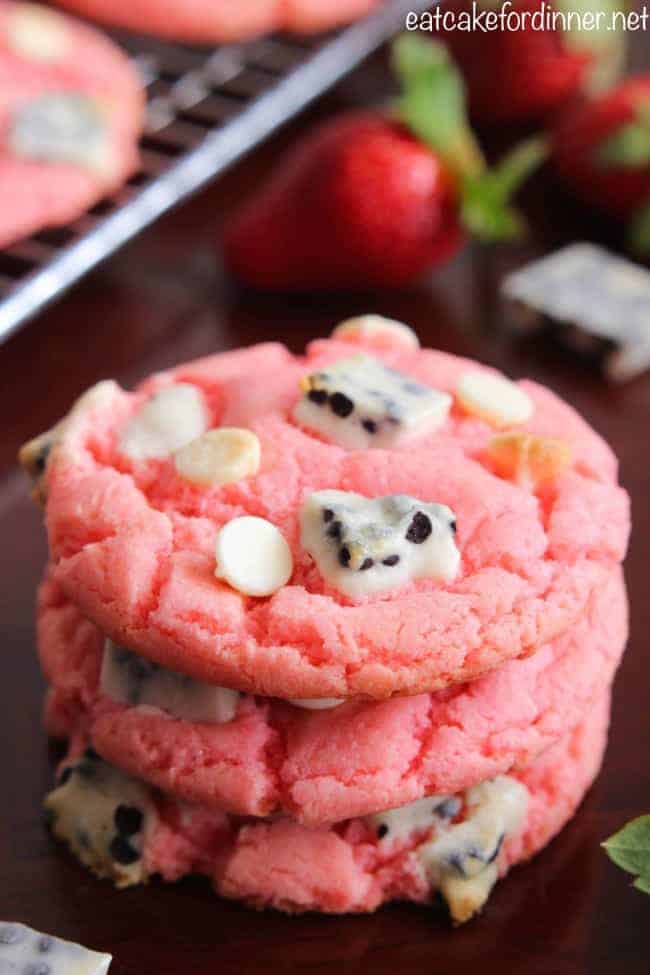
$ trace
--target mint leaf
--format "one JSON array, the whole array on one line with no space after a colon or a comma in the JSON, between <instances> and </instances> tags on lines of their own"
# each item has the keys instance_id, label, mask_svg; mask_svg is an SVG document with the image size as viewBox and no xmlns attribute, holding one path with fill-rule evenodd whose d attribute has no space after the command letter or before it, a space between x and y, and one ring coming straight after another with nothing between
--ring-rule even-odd
<instances>
[{"instance_id":1,"label":"mint leaf","mask_svg":"<svg viewBox=\"0 0 650 975\"><path fill-rule=\"evenodd\" d=\"M634 886L639 890L646 893L650 893L650 815L642 815L631 821L602 844L610 858L618 866L627 872L636 875Z\"/></svg>"},{"instance_id":2,"label":"mint leaf","mask_svg":"<svg viewBox=\"0 0 650 975\"><path fill-rule=\"evenodd\" d=\"M434 150L457 177L462 178L479 172L485 167L482 153L468 124L464 86L462 78L444 45L409 34L404 34L397 38L392 47L392 65L402 89L397 104L400 118L418 139Z\"/></svg>"},{"instance_id":3,"label":"mint leaf","mask_svg":"<svg viewBox=\"0 0 650 975\"><path fill-rule=\"evenodd\" d=\"M528 176L545 160L548 151L546 141L540 137L535 137L520 144L505 156L497 166L465 181L462 194L461 215L462 222L472 235L486 242L519 238L525 228L522 218L510 204L510 200Z\"/></svg>"}]
</instances>

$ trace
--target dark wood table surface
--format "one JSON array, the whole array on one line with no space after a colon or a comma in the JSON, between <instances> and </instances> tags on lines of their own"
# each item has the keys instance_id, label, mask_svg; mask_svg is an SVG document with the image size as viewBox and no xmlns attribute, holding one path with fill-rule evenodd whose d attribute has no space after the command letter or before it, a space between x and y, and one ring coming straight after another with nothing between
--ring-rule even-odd
<instances>
[{"instance_id":1,"label":"dark wood table surface","mask_svg":"<svg viewBox=\"0 0 650 975\"><path fill-rule=\"evenodd\" d=\"M225 211L244 195L300 126L296 126L234 170L223 181L149 231L0 349L2 438L0 449L0 736L2 785L0 807L0 918L17 919L115 954L111 975L201 975L207 973L334 972L341 968L372 973L525 973L529 975L646 975L650 969L650 899L630 888L629 878L609 862L598 844L630 818L650 809L650 708L650 603L646 589L650 560L650 457L647 446L650 415L650 374L622 388L607 388L595 371L540 339L512 340L504 330L497 286L503 272L558 242L607 232L564 198L548 177L542 176L527 196L533 232L527 244L487 250L471 248L416 287L398 293L292 298L246 294L224 280L212 242ZM483 915L456 932L426 908L395 905L370 916L336 918L255 913L216 898L205 881L193 880L169 887L160 883L120 892L90 876L42 827L41 798L51 783L54 755L40 728L42 685L34 655L33 594L46 558L44 531L14 460L19 443L52 424L83 389L102 378L114 377L127 386L153 370L213 351L278 337L297 350L345 316L371 310L412 323L426 344L477 357L517 376L528 376L548 384L576 405L616 448L621 461L622 479L634 498L634 528L627 569L632 605L632 635L616 684L612 730L604 770L573 822L543 853L497 886Z\"/></svg>"}]
</instances>

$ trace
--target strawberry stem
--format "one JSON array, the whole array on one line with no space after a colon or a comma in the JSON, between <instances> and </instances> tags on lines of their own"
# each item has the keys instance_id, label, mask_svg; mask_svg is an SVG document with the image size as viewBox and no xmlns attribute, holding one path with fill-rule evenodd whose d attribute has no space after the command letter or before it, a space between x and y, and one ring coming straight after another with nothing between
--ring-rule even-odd
<instances>
[{"instance_id":1,"label":"strawberry stem","mask_svg":"<svg viewBox=\"0 0 650 975\"><path fill-rule=\"evenodd\" d=\"M627 243L630 251L639 257L646 258L650 255L650 200L648 200L637 212L627 228Z\"/></svg>"},{"instance_id":2,"label":"strawberry stem","mask_svg":"<svg viewBox=\"0 0 650 975\"><path fill-rule=\"evenodd\" d=\"M392 50L392 65L402 87L397 106L400 118L417 139L436 153L457 181L459 194L461 222L472 235L484 241L511 239L519 235L525 226L523 220L509 204L510 199L530 173L543 161L547 153L546 142L541 138L530 139L514 149L493 169L488 169L482 152L468 122L464 83L444 44L410 34L404 34L395 40Z\"/></svg>"},{"instance_id":3,"label":"strawberry stem","mask_svg":"<svg viewBox=\"0 0 650 975\"><path fill-rule=\"evenodd\" d=\"M437 153L452 173L460 180L480 172L485 168L485 162L479 146L468 124L464 86L462 78L444 45L408 34L397 37L392 49L392 64L402 88L398 103L400 118L417 138Z\"/></svg>"}]
</instances>

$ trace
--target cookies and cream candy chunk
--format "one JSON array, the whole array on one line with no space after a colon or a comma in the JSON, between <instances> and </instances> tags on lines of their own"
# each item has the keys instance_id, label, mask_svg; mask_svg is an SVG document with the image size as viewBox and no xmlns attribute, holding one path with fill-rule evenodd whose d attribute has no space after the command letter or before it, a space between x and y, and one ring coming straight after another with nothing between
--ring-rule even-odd
<instances>
[{"instance_id":1,"label":"cookies and cream candy chunk","mask_svg":"<svg viewBox=\"0 0 650 975\"><path fill-rule=\"evenodd\" d=\"M146 789L141 783L111 766L89 749L77 760L64 769L58 786L46 797L45 808L52 831L56 837L66 842L72 853L98 876L111 878L118 887L124 887L146 881L147 873L142 857L143 846L147 832L155 826L157 815Z\"/></svg>"},{"instance_id":2,"label":"cookies and cream candy chunk","mask_svg":"<svg viewBox=\"0 0 650 975\"><path fill-rule=\"evenodd\" d=\"M448 583L455 578L460 564L460 554L455 542L456 521L453 511L445 505L420 501L407 495L393 495L372 499L350 492L327 490L311 494L303 505L301 513L301 544L314 560L323 578L338 591L355 598L395 588L415 579L426 577Z\"/></svg>"},{"instance_id":3,"label":"cookies and cream candy chunk","mask_svg":"<svg viewBox=\"0 0 650 975\"><path fill-rule=\"evenodd\" d=\"M106 105L97 98L78 91L59 91L45 93L22 102L16 108L9 123L8 142L10 151L20 158L52 163L68 163L84 167L102 175L109 175L113 165L113 152Z\"/></svg>"},{"instance_id":4,"label":"cookies and cream candy chunk","mask_svg":"<svg viewBox=\"0 0 650 975\"><path fill-rule=\"evenodd\" d=\"M462 809L462 800L456 796L432 795L401 806L366 817L366 821L375 829L378 839L388 842L407 839L413 832L438 828L452 820Z\"/></svg>"},{"instance_id":5,"label":"cookies and cream candy chunk","mask_svg":"<svg viewBox=\"0 0 650 975\"><path fill-rule=\"evenodd\" d=\"M304 378L301 383L304 394L294 408L293 418L306 428L314 431L336 444L350 449L385 448L395 446L416 436L434 431L444 423L451 405L451 398L448 394L424 385L388 366L375 357L359 354L334 363Z\"/></svg>"},{"instance_id":6,"label":"cookies and cream candy chunk","mask_svg":"<svg viewBox=\"0 0 650 975\"><path fill-rule=\"evenodd\" d=\"M112 955L91 950L80 945L51 935L39 932L21 923L15 922L0 922L0 974L5 975L106 975L112 960Z\"/></svg>"},{"instance_id":7,"label":"cookies and cream candy chunk","mask_svg":"<svg viewBox=\"0 0 650 975\"><path fill-rule=\"evenodd\" d=\"M375 314L367 314L345 320L337 325L332 332L332 338L352 342L365 342L382 347L398 347L414 350L421 346L417 335L414 330L404 323Z\"/></svg>"},{"instance_id":8,"label":"cookies and cream candy chunk","mask_svg":"<svg viewBox=\"0 0 650 975\"><path fill-rule=\"evenodd\" d=\"M236 482L257 473L260 465L261 449L258 437L248 429L224 427L210 430L176 451L174 457L174 464L179 475L190 482L203 486L218 486Z\"/></svg>"},{"instance_id":9,"label":"cookies and cream candy chunk","mask_svg":"<svg viewBox=\"0 0 650 975\"><path fill-rule=\"evenodd\" d=\"M132 706L144 706L157 708L178 719L219 724L229 722L235 715L240 694L236 691L198 681L190 677L167 669L115 644L108 638L105 643L99 688L104 694L117 702Z\"/></svg>"},{"instance_id":10,"label":"cookies and cream candy chunk","mask_svg":"<svg viewBox=\"0 0 650 975\"><path fill-rule=\"evenodd\" d=\"M205 433L209 424L209 417L203 395L197 387L184 383L178 383L163 388L149 398L132 417L122 432L119 445L121 451L135 461L165 458Z\"/></svg>"},{"instance_id":11,"label":"cookies and cream candy chunk","mask_svg":"<svg viewBox=\"0 0 650 975\"><path fill-rule=\"evenodd\" d=\"M7 15L5 29L8 46L18 56L32 61L52 64L63 59L69 48L69 33L64 18L56 12L37 4L27 3L12 4Z\"/></svg>"},{"instance_id":12,"label":"cookies and cream candy chunk","mask_svg":"<svg viewBox=\"0 0 650 975\"><path fill-rule=\"evenodd\" d=\"M417 857L425 869L432 887L440 891L448 904L452 918L457 923L463 923L482 908L498 878L497 859L504 840L521 830L528 806L528 791L519 781L510 776L502 775L467 790L464 795L464 815L462 820L432 834L432 838L417 848Z\"/></svg>"},{"instance_id":13,"label":"cookies and cream candy chunk","mask_svg":"<svg viewBox=\"0 0 650 975\"><path fill-rule=\"evenodd\" d=\"M19 462L32 481L32 493L35 500L42 504L47 499L47 466L52 450L61 440L65 433L68 424L71 420L88 411L102 408L108 404L119 391L118 385L112 380L103 380L86 390L76 401L67 415L49 430L24 444L19 451Z\"/></svg>"}]
</instances>

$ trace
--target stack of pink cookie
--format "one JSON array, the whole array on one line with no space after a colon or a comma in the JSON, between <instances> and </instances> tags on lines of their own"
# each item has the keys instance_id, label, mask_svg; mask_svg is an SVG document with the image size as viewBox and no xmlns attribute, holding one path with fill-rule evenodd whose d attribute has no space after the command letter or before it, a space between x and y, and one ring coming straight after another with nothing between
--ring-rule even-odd
<instances>
[{"instance_id":1,"label":"stack of pink cookie","mask_svg":"<svg viewBox=\"0 0 650 975\"><path fill-rule=\"evenodd\" d=\"M87 392L55 428L23 447L21 459L45 508L51 558L38 602L38 649L49 687L45 717L49 733L69 739L69 752L46 804L54 831L87 866L123 887L159 873L167 880L204 872L222 895L288 911L370 911L389 900L444 901L456 923L480 911L498 877L542 848L573 814L600 767L608 727L610 687L627 637L627 603L621 568L629 527L628 504L611 450L568 405L534 382L515 383L474 362L422 348L409 327L373 315L343 323L299 358L275 343L212 356L148 378L133 394L106 380Z\"/></svg>"}]
</instances>

